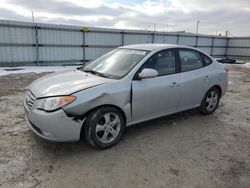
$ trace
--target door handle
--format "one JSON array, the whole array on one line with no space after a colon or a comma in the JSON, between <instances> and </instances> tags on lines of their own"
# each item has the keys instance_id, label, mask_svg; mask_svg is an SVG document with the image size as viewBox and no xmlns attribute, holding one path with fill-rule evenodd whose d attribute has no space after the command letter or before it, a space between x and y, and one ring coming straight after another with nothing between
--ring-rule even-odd
<instances>
[{"instance_id":1,"label":"door handle","mask_svg":"<svg viewBox=\"0 0 250 188\"><path fill-rule=\"evenodd\" d=\"M205 81L208 81L209 80L209 76L207 74L204 78Z\"/></svg>"},{"instance_id":2,"label":"door handle","mask_svg":"<svg viewBox=\"0 0 250 188\"><path fill-rule=\"evenodd\" d=\"M170 86L170 87L174 87L178 86L177 82L173 82Z\"/></svg>"}]
</instances>

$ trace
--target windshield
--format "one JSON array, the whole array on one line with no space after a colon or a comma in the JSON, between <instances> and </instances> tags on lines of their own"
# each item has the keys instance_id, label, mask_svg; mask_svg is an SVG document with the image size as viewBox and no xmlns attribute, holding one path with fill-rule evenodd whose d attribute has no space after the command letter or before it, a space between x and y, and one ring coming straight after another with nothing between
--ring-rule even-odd
<instances>
[{"instance_id":1,"label":"windshield","mask_svg":"<svg viewBox=\"0 0 250 188\"><path fill-rule=\"evenodd\" d=\"M116 49L102 56L94 61L87 64L83 67L83 70L87 72L91 72L100 76L112 78L117 78L115 79L121 78L127 74L141 59L147 55L147 51L130 49Z\"/></svg>"}]
</instances>

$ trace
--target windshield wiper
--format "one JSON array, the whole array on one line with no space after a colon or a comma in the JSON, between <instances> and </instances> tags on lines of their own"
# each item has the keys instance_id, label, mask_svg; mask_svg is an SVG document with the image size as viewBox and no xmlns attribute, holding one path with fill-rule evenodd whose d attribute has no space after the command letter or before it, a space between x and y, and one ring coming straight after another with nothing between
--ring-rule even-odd
<instances>
[{"instance_id":1,"label":"windshield wiper","mask_svg":"<svg viewBox=\"0 0 250 188\"><path fill-rule=\"evenodd\" d=\"M109 78L109 76L107 76L107 75L96 71L91 69L82 69L84 72L91 73L95 75L101 76L102 77Z\"/></svg>"}]
</instances>

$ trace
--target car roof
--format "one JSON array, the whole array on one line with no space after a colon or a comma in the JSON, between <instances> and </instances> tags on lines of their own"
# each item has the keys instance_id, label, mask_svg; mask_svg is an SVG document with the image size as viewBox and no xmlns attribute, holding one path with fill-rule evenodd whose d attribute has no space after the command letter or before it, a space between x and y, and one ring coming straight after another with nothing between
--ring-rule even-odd
<instances>
[{"instance_id":1,"label":"car roof","mask_svg":"<svg viewBox=\"0 0 250 188\"><path fill-rule=\"evenodd\" d=\"M191 47L181 45L171 44L165 44L149 43L145 43L147 44L142 44L128 45L119 47L119 48L134 49L142 50L151 51L163 49L172 48L187 48L194 49Z\"/></svg>"}]
</instances>

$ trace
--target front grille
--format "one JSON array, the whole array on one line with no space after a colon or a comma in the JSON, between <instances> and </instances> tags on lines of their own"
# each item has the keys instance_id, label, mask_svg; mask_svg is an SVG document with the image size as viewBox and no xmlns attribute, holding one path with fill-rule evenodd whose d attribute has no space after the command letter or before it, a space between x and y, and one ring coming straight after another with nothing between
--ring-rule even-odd
<instances>
[{"instance_id":1,"label":"front grille","mask_svg":"<svg viewBox=\"0 0 250 188\"><path fill-rule=\"evenodd\" d=\"M25 101L27 109L30 110L32 107L36 99L36 97L29 91L26 92L26 97Z\"/></svg>"}]
</instances>

